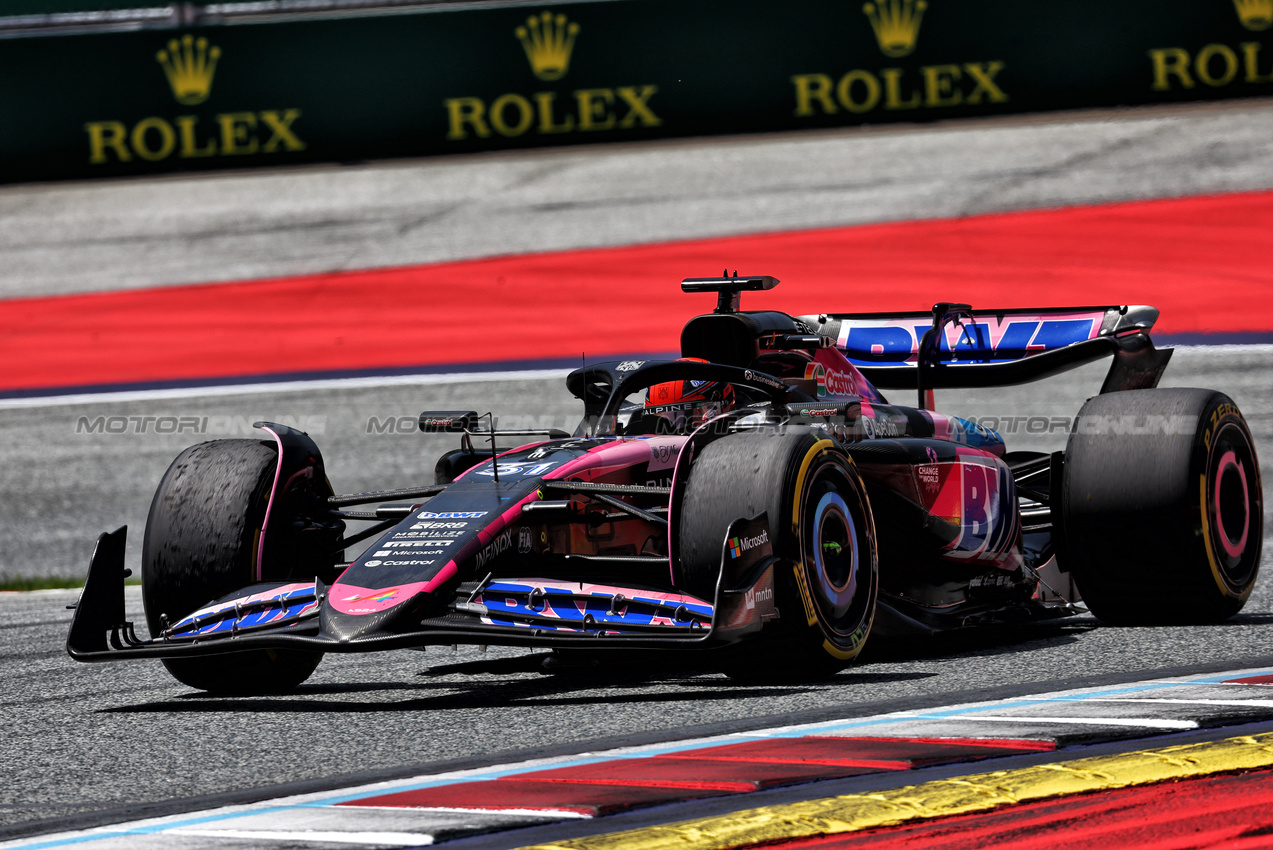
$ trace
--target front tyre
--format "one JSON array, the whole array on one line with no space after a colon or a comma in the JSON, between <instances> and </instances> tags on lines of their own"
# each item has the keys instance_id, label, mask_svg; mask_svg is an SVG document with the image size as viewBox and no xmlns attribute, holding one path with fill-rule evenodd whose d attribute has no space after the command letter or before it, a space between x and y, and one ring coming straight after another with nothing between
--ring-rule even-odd
<instances>
[{"instance_id":1,"label":"front tyre","mask_svg":"<svg viewBox=\"0 0 1273 850\"><path fill-rule=\"evenodd\" d=\"M142 558L142 596L151 636L208 603L255 582L295 578L295 567L285 563L271 566L280 573L257 576L257 555L279 457L272 443L241 439L208 442L186 449L172 462L156 491L147 521ZM175 679L195 689L224 693L262 693L290 691L310 676L321 659L321 653L292 650L260 649L206 657L162 660ZM278 515L271 518L271 527L288 519Z\"/></svg>"},{"instance_id":2,"label":"front tyre","mask_svg":"<svg viewBox=\"0 0 1273 850\"><path fill-rule=\"evenodd\" d=\"M1106 622L1126 624L1215 623L1240 611L1255 583L1261 555L1263 528L1262 490L1258 461L1249 429L1236 405L1225 394L1203 389L1152 389L1102 394L1085 403L1067 446L1062 501L1065 557L1084 600L1095 615Z\"/></svg>"},{"instance_id":3,"label":"front tyre","mask_svg":"<svg viewBox=\"0 0 1273 850\"><path fill-rule=\"evenodd\" d=\"M702 448L691 469L682 506L680 524L682 581L690 592L704 599L714 599L726 531L733 521L767 512L776 556L776 590L780 621L726 671L734 678L751 681L819 678L835 673L859 654L870 632L878 590L878 557L873 520L864 487L851 460L832 440L810 429L745 432L720 438Z\"/></svg>"}]
</instances>

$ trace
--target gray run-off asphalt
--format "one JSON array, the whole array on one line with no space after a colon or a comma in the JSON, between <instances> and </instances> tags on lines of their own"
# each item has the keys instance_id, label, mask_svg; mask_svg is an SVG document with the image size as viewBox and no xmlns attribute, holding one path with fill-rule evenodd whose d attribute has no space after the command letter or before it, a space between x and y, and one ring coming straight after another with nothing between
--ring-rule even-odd
<instances>
[{"instance_id":1,"label":"gray run-off asphalt","mask_svg":"<svg viewBox=\"0 0 1273 850\"><path fill-rule=\"evenodd\" d=\"M1273 100L1251 100L1198 106L1094 112L957 123L498 154L352 167L74 184L0 187L0 297L228 280L441 261L493 255L908 219L954 217L988 212L1273 187Z\"/></svg>"},{"instance_id":2,"label":"gray run-off asphalt","mask_svg":"<svg viewBox=\"0 0 1273 850\"><path fill-rule=\"evenodd\" d=\"M1273 108L1265 101L1218 107L565 151L265 174L0 188L0 295L11 296L283 274L535 250L1273 186ZM1260 657L1273 658L1273 582L1263 583L1241 616L1223 626L1169 630L1096 628L1086 616L1060 626L878 650L875 659L816 686L739 688L714 674L664 668L580 679L528 673L525 652L467 649L330 658L297 695L247 700L201 698L167 678L158 664L75 665L62 649L73 592L0 595L0 701L9 722L0 757L13 778L0 789L0 824L12 826L40 818L441 760L531 755L537 748L719 723L746 723L784 712L834 709L851 714L881 700L913 698L932 704L950 693ZM172 456L200 435L76 433L80 417L207 417L207 436L234 436L256 417L305 422L325 451L333 483L344 492L428 481L444 438L368 433L368 423L433 407L471 407L538 424L573 423L577 410L557 382L541 378L505 382L425 383L61 403L0 409L0 518L8 539L0 575L81 575L97 532L129 523L133 564L152 489ZM1164 384L1210 386L1230 393L1245 411L1267 460L1273 423L1268 349L1180 350ZM1089 371L1011 395L947 400L949 410L984 416L1070 417L1093 387ZM1015 447L1060 447L1064 433L1007 435ZM137 591L129 592L130 611L141 621Z\"/></svg>"}]
</instances>

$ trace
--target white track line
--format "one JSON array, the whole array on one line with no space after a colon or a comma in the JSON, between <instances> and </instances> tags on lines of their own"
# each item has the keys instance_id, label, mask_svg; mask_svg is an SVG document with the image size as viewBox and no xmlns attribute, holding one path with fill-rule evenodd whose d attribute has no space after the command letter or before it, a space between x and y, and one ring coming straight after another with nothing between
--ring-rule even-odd
<instances>
[{"instance_id":1,"label":"white track line","mask_svg":"<svg viewBox=\"0 0 1273 850\"><path fill-rule=\"evenodd\" d=\"M563 379L572 369L559 368L482 372L472 372L314 379L267 383L258 383L145 390L110 391L25 398L0 399L0 408L34 408L93 403L107 403L307 391L329 389L350 389L395 386L423 386L460 383Z\"/></svg>"},{"instance_id":2,"label":"white track line","mask_svg":"<svg viewBox=\"0 0 1273 850\"><path fill-rule=\"evenodd\" d=\"M274 831L244 830L220 830L179 828L170 831L170 835L256 841L282 841L295 843L308 842L326 842L348 844L418 846L434 844L434 837L426 833L372 832Z\"/></svg>"},{"instance_id":3,"label":"white track line","mask_svg":"<svg viewBox=\"0 0 1273 850\"><path fill-rule=\"evenodd\" d=\"M1182 730L1190 730L1199 728L1196 721L1143 718L1098 718L1051 716L1017 716L970 713L931 715L921 714L899 715L898 720L981 721L1008 723L1069 725L1114 726L1137 727Z\"/></svg>"}]
</instances>

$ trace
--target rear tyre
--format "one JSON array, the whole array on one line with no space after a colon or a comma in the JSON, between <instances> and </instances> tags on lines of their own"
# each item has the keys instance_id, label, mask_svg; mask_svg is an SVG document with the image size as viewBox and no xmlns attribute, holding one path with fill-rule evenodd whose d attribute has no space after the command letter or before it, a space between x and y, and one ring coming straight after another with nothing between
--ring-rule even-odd
<instances>
[{"instance_id":1,"label":"rear tyre","mask_svg":"<svg viewBox=\"0 0 1273 850\"><path fill-rule=\"evenodd\" d=\"M1249 429L1236 405L1224 394L1204 389L1151 389L1102 394L1085 403L1066 449L1062 499L1063 521L1063 555L1089 608L1100 620L1119 624L1217 623L1239 612L1255 584L1262 548L1262 491L1258 461Z\"/></svg>"},{"instance_id":2,"label":"rear tyre","mask_svg":"<svg viewBox=\"0 0 1273 850\"><path fill-rule=\"evenodd\" d=\"M878 559L873 519L864 487L851 459L830 439L806 428L782 432L760 431L725 436L702 447L691 469L681 510L680 527L682 578L689 593L713 600L721 567L722 549L730 522L767 512L775 555L780 559L775 568L775 589L780 618L756 643L742 646L739 659L725 670L732 678L749 681L797 680L826 677L840 670L860 653L871 628L878 591Z\"/></svg>"},{"instance_id":3,"label":"rear tyre","mask_svg":"<svg viewBox=\"0 0 1273 850\"><path fill-rule=\"evenodd\" d=\"M175 459L163 477L152 502L143 543L142 591L148 626L152 636L201 607L255 581L258 545L278 462L278 454L272 443L249 440L220 440L187 448ZM321 659L321 652L262 649L198 658L162 660L173 677L193 688L220 693L264 693L290 691L310 676ZM260 577L265 581L295 578L289 564L274 564L273 574ZM286 517L271 517L271 525L288 521Z\"/></svg>"}]
</instances>

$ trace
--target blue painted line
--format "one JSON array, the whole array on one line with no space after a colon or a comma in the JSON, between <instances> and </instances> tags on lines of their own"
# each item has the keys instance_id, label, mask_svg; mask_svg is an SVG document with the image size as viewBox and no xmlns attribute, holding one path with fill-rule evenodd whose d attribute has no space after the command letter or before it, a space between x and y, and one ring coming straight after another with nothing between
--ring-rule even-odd
<instances>
[{"instance_id":1,"label":"blue painted line","mask_svg":"<svg viewBox=\"0 0 1273 850\"><path fill-rule=\"evenodd\" d=\"M39 843L14 845L14 850L44 850L48 848L62 847L110 838L122 837L130 833L122 832L116 832L84 836L72 837Z\"/></svg>"},{"instance_id":2,"label":"blue painted line","mask_svg":"<svg viewBox=\"0 0 1273 850\"><path fill-rule=\"evenodd\" d=\"M194 817L179 821L166 822L143 827L136 827L71 837L38 843L13 845L13 850L40 850L94 841L140 835L150 835L181 827L192 826L224 820L228 818L275 813L292 810L297 807L287 806L285 807L273 807L213 816Z\"/></svg>"}]
</instances>

